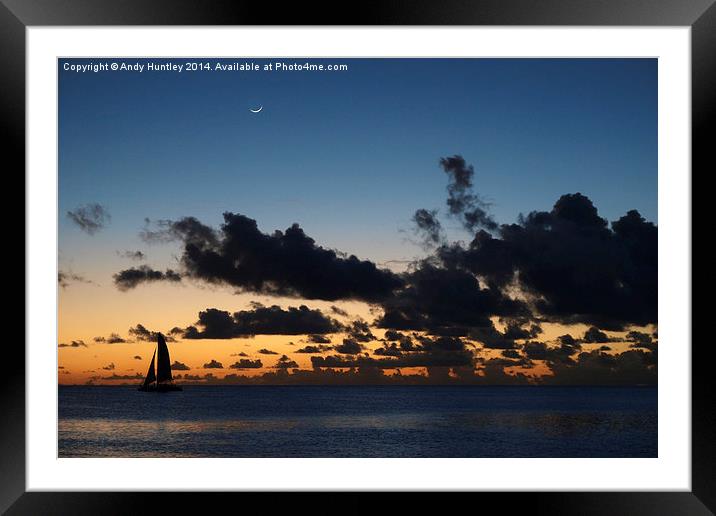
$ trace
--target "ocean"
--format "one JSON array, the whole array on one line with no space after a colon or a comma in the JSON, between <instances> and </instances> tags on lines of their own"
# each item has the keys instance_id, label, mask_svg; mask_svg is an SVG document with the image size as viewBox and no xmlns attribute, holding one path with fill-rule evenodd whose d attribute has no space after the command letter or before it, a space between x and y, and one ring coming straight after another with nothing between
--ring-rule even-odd
<instances>
[{"instance_id":1,"label":"ocean","mask_svg":"<svg viewBox=\"0 0 716 516\"><path fill-rule=\"evenodd\" d=\"M359 386L188 386L183 392L143 393L130 386L59 386L58 457L487 457L657 457L657 389L648 387L609 387Z\"/></svg>"}]
</instances>

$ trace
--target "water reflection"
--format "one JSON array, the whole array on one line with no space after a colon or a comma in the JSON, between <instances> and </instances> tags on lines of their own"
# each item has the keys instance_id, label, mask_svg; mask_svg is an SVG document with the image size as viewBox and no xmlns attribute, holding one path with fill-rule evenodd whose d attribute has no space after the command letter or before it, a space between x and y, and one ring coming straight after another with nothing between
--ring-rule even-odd
<instances>
[{"instance_id":1,"label":"water reflection","mask_svg":"<svg viewBox=\"0 0 716 516\"><path fill-rule=\"evenodd\" d=\"M504 390L414 391L372 390L368 389L307 391L267 389L251 391L252 397L244 396L245 391L225 390L186 393L159 404L160 398L127 402L132 393L123 394L117 390L110 391L104 404L95 399L105 391L70 391L60 400L59 439L59 457L144 457L148 456L201 457L602 457L656 456L656 393L639 391L614 393L596 390L593 394L592 409L588 409L584 392L550 390L542 395L537 390L516 393Z\"/></svg>"}]
</instances>

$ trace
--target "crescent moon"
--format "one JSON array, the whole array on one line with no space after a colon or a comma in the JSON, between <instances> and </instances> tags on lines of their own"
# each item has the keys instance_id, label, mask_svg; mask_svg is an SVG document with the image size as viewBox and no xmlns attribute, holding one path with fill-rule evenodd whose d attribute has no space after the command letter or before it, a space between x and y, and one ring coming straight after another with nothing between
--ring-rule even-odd
<instances>
[{"instance_id":1,"label":"crescent moon","mask_svg":"<svg viewBox=\"0 0 716 516\"><path fill-rule=\"evenodd\" d=\"M253 113L258 113L262 111L263 107L264 106L262 106L257 109L251 109L249 110Z\"/></svg>"}]
</instances>

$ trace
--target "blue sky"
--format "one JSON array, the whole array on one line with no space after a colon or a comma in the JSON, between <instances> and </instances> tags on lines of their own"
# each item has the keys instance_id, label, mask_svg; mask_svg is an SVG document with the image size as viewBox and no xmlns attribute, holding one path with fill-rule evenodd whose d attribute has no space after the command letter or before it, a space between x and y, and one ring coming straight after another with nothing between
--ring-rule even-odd
<instances>
[{"instance_id":1,"label":"blue sky","mask_svg":"<svg viewBox=\"0 0 716 516\"><path fill-rule=\"evenodd\" d=\"M410 218L417 208L445 208L447 178L438 166L439 157L460 154L476 167L475 189L492 204L492 213L499 222L513 222L519 213L550 209L560 195L578 191L590 197L604 218L614 220L630 209L637 209L649 220L657 222L657 60L649 59L349 59L312 61L348 64L348 72L305 72L117 72L79 73L62 70L66 60L59 60L59 160L60 258L78 262L99 257L100 251L142 248L137 235L145 218L170 219L191 215L216 226L225 210L253 217L266 233L297 222L320 244L374 260L405 259L420 254L420 249L405 240L410 234ZM62 216L65 212L92 201L105 205L113 217L104 234L89 238ZM248 109L263 105L263 112L253 115ZM275 60L251 59L261 64ZM68 60L76 64L91 60Z\"/></svg>"}]
</instances>

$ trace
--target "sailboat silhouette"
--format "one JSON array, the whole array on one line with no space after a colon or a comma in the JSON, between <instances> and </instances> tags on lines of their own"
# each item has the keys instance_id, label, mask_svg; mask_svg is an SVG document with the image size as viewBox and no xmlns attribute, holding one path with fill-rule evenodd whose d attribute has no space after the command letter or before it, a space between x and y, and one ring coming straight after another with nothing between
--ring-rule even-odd
<instances>
[{"instance_id":1,"label":"sailboat silhouette","mask_svg":"<svg viewBox=\"0 0 716 516\"><path fill-rule=\"evenodd\" d=\"M165 339L161 333L157 333L157 348L154 353L145 380L138 390L148 392L158 392L181 391L183 390L181 386L175 384L172 377L169 353ZM157 358L157 365L155 374L155 358Z\"/></svg>"}]
</instances>

